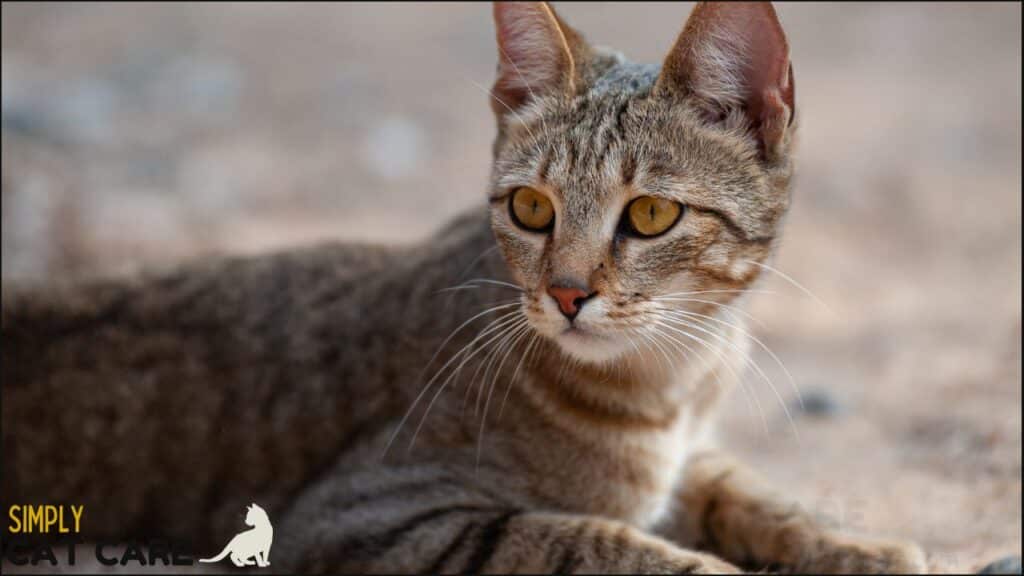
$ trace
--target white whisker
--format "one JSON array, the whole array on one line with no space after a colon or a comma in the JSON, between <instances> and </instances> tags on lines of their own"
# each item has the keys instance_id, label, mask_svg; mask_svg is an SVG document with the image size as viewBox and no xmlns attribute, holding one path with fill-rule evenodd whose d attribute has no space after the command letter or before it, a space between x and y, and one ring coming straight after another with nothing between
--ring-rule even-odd
<instances>
[{"instance_id":1,"label":"white whisker","mask_svg":"<svg viewBox=\"0 0 1024 576\"><path fill-rule=\"evenodd\" d=\"M763 328L767 327L763 322L748 312L737 306L716 302L712 300L688 298L676 297L656 297L651 300L658 302L662 301L673 302L690 302L701 303L718 306L735 313L737 313L754 322Z\"/></svg>"},{"instance_id":2,"label":"white whisker","mask_svg":"<svg viewBox=\"0 0 1024 576\"><path fill-rule=\"evenodd\" d=\"M751 260L746 260L745 262L752 264L777 275L785 280L811 298L831 314L835 317L839 317L828 305L809 290L785 273L766 264Z\"/></svg>"},{"instance_id":3,"label":"white whisker","mask_svg":"<svg viewBox=\"0 0 1024 576\"><path fill-rule=\"evenodd\" d=\"M476 468L479 469L481 454L483 443L488 410L493 392L496 387L498 378L505 363L510 353L516 347L523 337L530 333L530 327L528 323L518 330L515 336L509 336L513 339L500 363L497 368L485 401L477 441Z\"/></svg>"},{"instance_id":4,"label":"white whisker","mask_svg":"<svg viewBox=\"0 0 1024 576\"><path fill-rule=\"evenodd\" d=\"M463 290L473 290L481 288L479 285L460 285L451 287L440 289L435 292L438 294Z\"/></svg>"},{"instance_id":5,"label":"white whisker","mask_svg":"<svg viewBox=\"0 0 1024 576\"><path fill-rule=\"evenodd\" d=\"M437 290L435 293L442 293L460 290L474 289L478 289L482 287L481 285L484 284L492 285L516 290L520 292L525 292L522 288L514 284L490 279L479 278L470 280L458 285Z\"/></svg>"},{"instance_id":6,"label":"white whisker","mask_svg":"<svg viewBox=\"0 0 1024 576\"><path fill-rule=\"evenodd\" d=\"M513 329L508 327L504 327L505 332L500 332L494 336L480 347L465 356L456 369L452 371L434 395L427 407L410 441L408 449L411 451L417 437L426 421L432 407L450 381L459 374L463 366L477 354L499 338L503 338L507 331ZM510 326L518 326L528 321L524 318L515 318Z\"/></svg>"},{"instance_id":7,"label":"white whisker","mask_svg":"<svg viewBox=\"0 0 1024 576\"><path fill-rule=\"evenodd\" d=\"M783 410L789 422L798 443L800 442L800 437L795 423L785 402L782 398L774 384L770 378L750 356L729 339L717 333L712 326L700 320L685 316L673 316L676 311L668 311L667 314L674 317L676 322L679 322L688 327L705 333L719 340L731 348L742 357L744 361L744 365L752 367L768 385L774 394ZM706 329L694 323L696 322L710 329Z\"/></svg>"},{"instance_id":8,"label":"white whisker","mask_svg":"<svg viewBox=\"0 0 1024 576\"><path fill-rule=\"evenodd\" d=\"M636 332L635 328L628 328L623 334L632 346L636 352L638 359L642 359L642 354L639 348L633 340L629 335L630 331ZM636 380L636 375L633 366L633 362L627 362L629 369L630 375L633 380Z\"/></svg>"},{"instance_id":9,"label":"white whisker","mask_svg":"<svg viewBox=\"0 0 1024 576\"><path fill-rule=\"evenodd\" d=\"M467 284L472 283L478 283L489 284L514 289L522 292L526 291L520 286L512 283L486 278L475 278L466 281Z\"/></svg>"},{"instance_id":10,"label":"white whisker","mask_svg":"<svg viewBox=\"0 0 1024 576\"><path fill-rule=\"evenodd\" d=\"M515 330L509 330L505 339L497 345L495 354L488 356L488 367L484 371L483 375L477 388L477 396L474 408L474 417L480 413L480 408L484 393L487 388L487 383L488 375L491 374L492 379L496 379L501 367L501 364L498 359L513 344L513 340L520 330L526 323L521 326L517 326ZM496 368L495 372L491 372L492 367Z\"/></svg>"},{"instance_id":11,"label":"white whisker","mask_svg":"<svg viewBox=\"0 0 1024 576\"><path fill-rule=\"evenodd\" d=\"M429 368L437 358L445 347L455 335L472 322L477 319L487 314L512 307L518 305L519 301L515 301L491 307L484 310L468 319L459 326L443 341L434 354L418 375L416 379L417 381L421 380Z\"/></svg>"},{"instance_id":12,"label":"white whisker","mask_svg":"<svg viewBox=\"0 0 1024 576\"><path fill-rule=\"evenodd\" d=\"M712 354L717 356L720 363L726 367L732 374L741 390L748 409L748 413L752 414L754 409L751 400L752 393L748 390L740 376L728 361L728 359L717 348L713 348L699 338L667 325L659 321L654 324L656 330L663 328L680 332L692 339L695 339L707 348ZM712 373L720 390L724 392L727 388L719 371L708 362L706 358L684 342L677 339L670 333L666 333L665 336L678 345L683 347L699 359L703 365L705 370ZM761 411L759 405L759 412L763 415L763 411Z\"/></svg>"},{"instance_id":13,"label":"white whisker","mask_svg":"<svg viewBox=\"0 0 1024 576\"><path fill-rule=\"evenodd\" d=\"M721 349L713 345L704 339L672 325L655 319L655 323L661 326L693 340L705 347L710 352L718 358L724 367L732 374L738 385L752 397L756 405L761 418L765 434L769 433L768 432L767 420L763 410L763 407L757 395L747 391L746 382L730 363Z\"/></svg>"},{"instance_id":14,"label":"white whisker","mask_svg":"<svg viewBox=\"0 0 1024 576\"><path fill-rule=\"evenodd\" d=\"M499 408L498 419L500 421L506 403L512 388L514 386L517 379L518 373L533 350L539 336L535 331L531 336L526 348L509 382L501 404Z\"/></svg>"},{"instance_id":15,"label":"white whisker","mask_svg":"<svg viewBox=\"0 0 1024 576\"><path fill-rule=\"evenodd\" d=\"M463 278L474 266L499 248L500 247L496 244L486 249L473 260L470 263L457 277L457 279Z\"/></svg>"},{"instance_id":16,"label":"white whisker","mask_svg":"<svg viewBox=\"0 0 1024 576\"><path fill-rule=\"evenodd\" d=\"M488 329L497 323L513 317L518 312L514 310L501 315L496 319L489 323L487 328L480 334L450 358L442 367L423 387L399 423L384 449L382 455L382 459L386 456L391 446L401 431L404 425L428 390L437 377L468 348L474 344L482 337L486 334ZM464 326L476 318L484 314L495 311L491 309L489 309L474 317L467 321L448 337L428 364L431 364L446 344L455 334L459 330ZM422 374L426 373L426 368L418 379L422 378Z\"/></svg>"},{"instance_id":17,"label":"white whisker","mask_svg":"<svg viewBox=\"0 0 1024 576\"><path fill-rule=\"evenodd\" d=\"M683 292L669 293L656 296L656 298L660 298L674 296L685 296L705 294L778 294L778 292L770 290L754 289L715 289L711 290L706 290Z\"/></svg>"},{"instance_id":18,"label":"white whisker","mask_svg":"<svg viewBox=\"0 0 1024 576\"><path fill-rule=\"evenodd\" d=\"M768 353L785 374L795 395L796 395L802 410L805 406L801 393L792 375L788 369L778 356L765 344L750 332L737 323L730 323L712 316L701 314L694 312L673 309L672 312L707 319L737 330L753 341L763 350Z\"/></svg>"},{"instance_id":19,"label":"white whisker","mask_svg":"<svg viewBox=\"0 0 1024 576\"><path fill-rule=\"evenodd\" d=\"M533 132L529 128L524 119L511 107L499 97L496 95L489 89L481 85L472 79L468 79L473 85L487 93L508 110L510 113L514 115L530 136L535 143L539 141Z\"/></svg>"},{"instance_id":20,"label":"white whisker","mask_svg":"<svg viewBox=\"0 0 1024 576\"><path fill-rule=\"evenodd\" d=\"M488 374L494 358L499 354L504 340L503 340L496 345L481 359L466 385L463 397L462 407L460 413L464 422L466 409L468 405L468 401L470 394L474 389L479 390L479 387L473 385L478 381L478 376L481 376L481 370L484 370L481 380L486 380ZM474 417L478 409L474 408Z\"/></svg>"}]
</instances>

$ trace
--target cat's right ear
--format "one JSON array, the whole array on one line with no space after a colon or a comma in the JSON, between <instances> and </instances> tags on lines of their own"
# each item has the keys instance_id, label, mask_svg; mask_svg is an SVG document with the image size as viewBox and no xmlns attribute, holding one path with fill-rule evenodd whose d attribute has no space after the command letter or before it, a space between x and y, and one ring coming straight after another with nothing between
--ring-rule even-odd
<instances>
[{"instance_id":1,"label":"cat's right ear","mask_svg":"<svg viewBox=\"0 0 1024 576\"><path fill-rule=\"evenodd\" d=\"M585 48L582 38L562 21L547 2L494 2L493 7L498 49L497 77L492 90L492 108L499 117L511 112L515 112L534 99L556 93L570 94L574 91L577 60Z\"/></svg>"}]
</instances>

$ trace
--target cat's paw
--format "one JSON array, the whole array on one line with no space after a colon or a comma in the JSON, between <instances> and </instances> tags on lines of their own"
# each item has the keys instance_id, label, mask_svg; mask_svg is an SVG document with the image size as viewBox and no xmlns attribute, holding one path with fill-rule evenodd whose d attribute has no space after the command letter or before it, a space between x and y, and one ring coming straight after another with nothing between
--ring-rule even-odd
<instances>
[{"instance_id":1,"label":"cat's paw","mask_svg":"<svg viewBox=\"0 0 1024 576\"><path fill-rule=\"evenodd\" d=\"M917 546L911 543L873 539L855 536L833 534L819 540L819 545L810 550L805 551L804 561L799 571L804 572L823 573L900 574L927 574L927 565L923 551Z\"/></svg>"},{"instance_id":2,"label":"cat's paw","mask_svg":"<svg viewBox=\"0 0 1024 576\"><path fill-rule=\"evenodd\" d=\"M738 567L712 556L708 556L704 561L698 570L691 572L697 574L738 574L742 572ZM675 574L687 573L684 569L680 569L673 572Z\"/></svg>"},{"instance_id":3,"label":"cat's paw","mask_svg":"<svg viewBox=\"0 0 1024 576\"><path fill-rule=\"evenodd\" d=\"M643 566L638 571L635 566L631 571L636 571L647 573L674 574L738 574L742 571L738 567L710 554L685 551L678 554L671 554L660 557L655 561Z\"/></svg>"}]
</instances>

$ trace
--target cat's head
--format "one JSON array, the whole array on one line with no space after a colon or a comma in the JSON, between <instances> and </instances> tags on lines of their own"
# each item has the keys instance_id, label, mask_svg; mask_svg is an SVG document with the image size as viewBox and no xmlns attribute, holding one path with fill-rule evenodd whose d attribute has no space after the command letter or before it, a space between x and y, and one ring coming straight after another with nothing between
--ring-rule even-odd
<instances>
[{"instance_id":1,"label":"cat's head","mask_svg":"<svg viewBox=\"0 0 1024 576\"><path fill-rule=\"evenodd\" d=\"M637 349L640 336L701 318L681 316L680 311L711 316L754 281L772 247L788 204L794 91L787 41L769 3L698 4L662 65L635 65L611 50L592 47L545 3L494 3L499 55L498 72L491 103L498 120L490 194L492 227L509 269L525 291L524 311L534 328L579 360L601 364Z\"/></svg>"},{"instance_id":2,"label":"cat's head","mask_svg":"<svg viewBox=\"0 0 1024 576\"><path fill-rule=\"evenodd\" d=\"M266 511L257 504L253 503L246 508L247 512L245 521L246 525L251 526L264 525L270 523Z\"/></svg>"}]
</instances>

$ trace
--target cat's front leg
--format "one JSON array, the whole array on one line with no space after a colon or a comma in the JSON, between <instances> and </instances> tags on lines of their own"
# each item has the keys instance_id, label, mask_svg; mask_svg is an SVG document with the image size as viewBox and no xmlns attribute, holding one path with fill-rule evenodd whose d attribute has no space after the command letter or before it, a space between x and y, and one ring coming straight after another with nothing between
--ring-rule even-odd
<instances>
[{"instance_id":1,"label":"cat's front leg","mask_svg":"<svg viewBox=\"0 0 1024 576\"><path fill-rule=\"evenodd\" d=\"M753 569L778 569L803 573L922 573L927 571L924 555L914 544L844 534L821 525L793 501L768 488L760 478L724 454L709 451L696 454L688 461L678 499L678 511L662 532L672 540L706 549L734 562Z\"/></svg>"},{"instance_id":2,"label":"cat's front leg","mask_svg":"<svg viewBox=\"0 0 1024 576\"><path fill-rule=\"evenodd\" d=\"M526 510L490 499L444 475L425 480L426 474L412 470L403 474L380 474L378 479L365 482L329 481L305 494L285 517L277 533L282 537L274 544L279 566L290 572L325 573L736 573L735 567L711 555L683 549L662 538L647 534L625 523L597 517Z\"/></svg>"},{"instance_id":3,"label":"cat's front leg","mask_svg":"<svg viewBox=\"0 0 1024 576\"><path fill-rule=\"evenodd\" d=\"M529 512L516 516L507 526L502 539L485 565L479 566L480 571L497 573L608 574L631 573L666 574L710 574L739 573L738 568L712 555L683 549L661 538L643 532L627 524L598 517L539 512ZM467 567L456 564L446 568L450 571L462 570Z\"/></svg>"},{"instance_id":4,"label":"cat's front leg","mask_svg":"<svg viewBox=\"0 0 1024 576\"><path fill-rule=\"evenodd\" d=\"M341 572L394 573L411 571L433 573L549 573L558 574L595 573L706 574L739 573L737 568L709 554L682 549L665 540L642 532L626 524L595 517L498 509L469 510L453 507L398 517L392 529L344 535L325 526L325 533L307 535L318 547L304 552L300 565L288 567L304 572ZM365 543L375 552L372 558L355 558L350 554L353 539ZM380 542L387 542L387 547L377 547ZM408 526L410 519L419 525ZM424 522L425 515L435 517Z\"/></svg>"}]
</instances>

